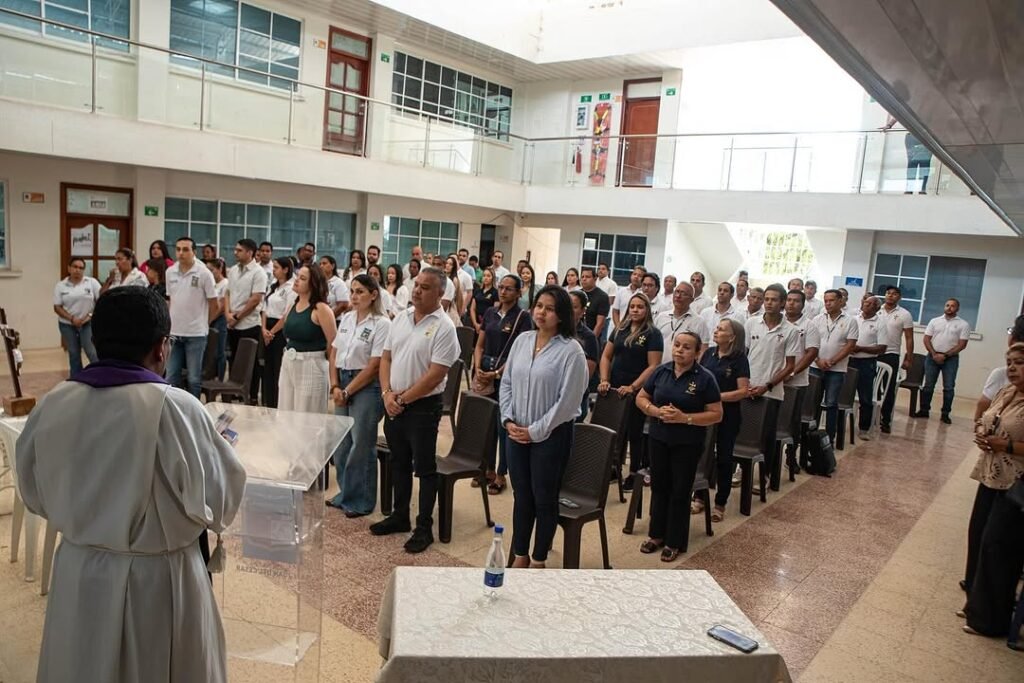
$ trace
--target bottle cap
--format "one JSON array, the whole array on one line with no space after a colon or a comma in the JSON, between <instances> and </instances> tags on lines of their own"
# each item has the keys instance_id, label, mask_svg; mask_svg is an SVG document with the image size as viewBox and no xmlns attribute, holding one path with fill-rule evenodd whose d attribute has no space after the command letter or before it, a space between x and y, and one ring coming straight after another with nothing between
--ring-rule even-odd
<instances>
[{"instance_id":1,"label":"bottle cap","mask_svg":"<svg viewBox=\"0 0 1024 683\"><path fill-rule=\"evenodd\" d=\"M503 525L497 524L499 525L495 525L494 530L496 534L502 534L504 530L504 529Z\"/></svg>"}]
</instances>

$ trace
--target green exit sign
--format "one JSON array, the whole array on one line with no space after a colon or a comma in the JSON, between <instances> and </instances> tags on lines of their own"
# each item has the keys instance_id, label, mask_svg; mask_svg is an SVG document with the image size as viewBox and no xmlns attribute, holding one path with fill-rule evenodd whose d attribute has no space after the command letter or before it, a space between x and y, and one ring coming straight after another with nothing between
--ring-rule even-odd
<instances>
[{"instance_id":1,"label":"green exit sign","mask_svg":"<svg viewBox=\"0 0 1024 683\"><path fill-rule=\"evenodd\" d=\"M666 91L666 96L675 96L677 91L676 92L676 88L667 88Z\"/></svg>"},{"instance_id":2,"label":"green exit sign","mask_svg":"<svg viewBox=\"0 0 1024 683\"><path fill-rule=\"evenodd\" d=\"M154 216L154 217L159 215L159 207L155 206L146 205L144 208L144 215L147 216Z\"/></svg>"},{"instance_id":3,"label":"green exit sign","mask_svg":"<svg viewBox=\"0 0 1024 683\"><path fill-rule=\"evenodd\" d=\"M380 58L381 62L388 63L390 62L390 55L387 53L381 53Z\"/></svg>"},{"instance_id":4,"label":"green exit sign","mask_svg":"<svg viewBox=\"0 0 1024 683\"><path fill-rule=\"evenodd\" d=\"M600 94L599 95L599 100L602 101L606 101L611 99L611 93L602 93Z\"/></svg>"},{"instance_id":5,"label":"green exit sign","mask_svg":"<svg viewBox=\"0 0 1024 683\"><path fill-rule=\"evenodd\" d=\"M592 102L592 95L582 95L580 98L580 102L583 103L588 103Z\"/></svg>"},{"instance_id":6,"label":"green exit sign","mask_svg":"<svg viewBox=\"0 0 1024 683\"><path fill-rule=\"evenodd\" d=\"M371 231L379 231L380 229L380 223L378 222L371 222L371 226L370 227Z\"/></svg>"}]
</instances>

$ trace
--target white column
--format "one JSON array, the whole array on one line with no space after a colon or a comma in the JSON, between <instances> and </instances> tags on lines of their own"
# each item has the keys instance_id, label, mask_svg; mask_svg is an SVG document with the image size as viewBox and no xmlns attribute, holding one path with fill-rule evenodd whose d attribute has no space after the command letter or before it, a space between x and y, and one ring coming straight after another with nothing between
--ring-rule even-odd
<instances>
[{"instance_id":1,"label":"white column","mask_svg":"<svg viewBox=\"0 0 1024 683\"><path fill-rule=\"evenodd\" d=\"M169 57L166 53L144 48L138 48L137 91L138 120L167 122L169 77L168 72ZM135 35L138 42L165 48L169 46L170 22L170 0L142 0L134 4L136 12ZM194 117L198 117L199 99L199 90L197 86L187 91L194 96L194 102L188 103L188 111L194 110Z\"/></svg>"}]
</instances>

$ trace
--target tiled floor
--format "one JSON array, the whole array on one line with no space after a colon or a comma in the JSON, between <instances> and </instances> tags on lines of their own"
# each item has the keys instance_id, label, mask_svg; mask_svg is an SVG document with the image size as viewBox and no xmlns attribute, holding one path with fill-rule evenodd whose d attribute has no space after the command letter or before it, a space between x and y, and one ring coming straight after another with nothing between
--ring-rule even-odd
<instances>
[{"instance_id":1,"label":"tiled floor","mask_svg":"<svg viewBox=\"0 0 1024 683\"><path fill-rule=\"evenodd\" d=\"M961 403L954 426L907 420L904 407L892 435L846 449L833 479L800 476L794 485L788 482L763 505L755 501L753 517L739 516L737 496L733 495L726 521L716 526L714 538L704 536L702 520L694 519L689 553L674 567L708 569L785 657L794 678L810 681L913 680L936 681L1024 681L1024 655L1008 650L1002 642L963 635L953 613L964 599L956 585L962 567L965 530L975 486L967 477L973 460L968 424L969 403ZM380 664L376 649L376 618L385 579L395 564L479 565L491 541L478 492L465 482L457 486L452 543L437 543L420 556L409 556L400 549L405 537L373 538L365 529L376 517L351 520L327 509L324 528L325 572L321 666L326 680L369 681ZM25 583L19 575L24 566L0 562L0 683L32 680L46 599L38 597L38 584ZM648 520L639 520L634 536L620 534L626 510L611 494L607 511L611 560L615 568L668 568L656 558L637 552ZM61 378L61 357L45 354L28 358L34 371L24 381L38 396ZM252 580L263 610L283 609L291 598L284 585L257 576ZM601 566L596 524L584 531L582 566ZM10 528L9 493L0 494L0 555L7 556ZM493 519L510 522L512 497L508 491L490 499ZM246 664L232 663L234 680L257 680ZM444 453L452 437L445 421L439 436L439 450ZM551 566L561 565L560 534L550 559ZM0 378L0 392L7 391L7 378Z\"/></svg>"}]
</instances>

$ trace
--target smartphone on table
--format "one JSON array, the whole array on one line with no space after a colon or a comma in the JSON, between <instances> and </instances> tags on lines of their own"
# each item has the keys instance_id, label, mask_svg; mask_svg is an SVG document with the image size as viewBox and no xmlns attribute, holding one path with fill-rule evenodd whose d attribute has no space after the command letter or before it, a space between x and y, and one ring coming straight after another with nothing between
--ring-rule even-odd
<instances>
[{"instance_id":1,"label":"smartphone on table","mask_svg":"<svg viewBox=\"0 0 1024 683\"><path fill-rule=\"evenodd\" d=\"M742 635L722 625L715 625L707 631L709 636L732 647L745 653L751 653L758 649L759 645L756 641L748 637Z\"/></svg>"}]
</instances>

